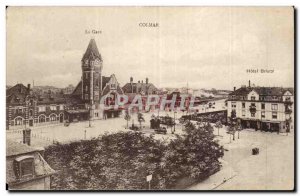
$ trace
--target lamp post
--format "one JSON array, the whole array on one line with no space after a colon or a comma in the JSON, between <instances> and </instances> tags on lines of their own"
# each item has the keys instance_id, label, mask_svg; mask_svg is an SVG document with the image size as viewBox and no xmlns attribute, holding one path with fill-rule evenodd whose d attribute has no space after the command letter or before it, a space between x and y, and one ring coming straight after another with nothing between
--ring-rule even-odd
<instances>
[{"instance_id":1,"label":"lamp post","mask_svg":"<svg viewBox=\"0 0 300 196\"><path fill-rule=\"evenodd\" d=\"M91 106L88 106L89 114L89 127L91 127Z\"/></svg>"},{"instance_id":2,"label":"lamp post","mask_svg":"<svg viewBox=\"0 0 300 196\"><path fill-rule=\"evenodd\" d=\"M173 135L175 132L175 128L176 124L175 119L176 121L175 116L175 114L178 112L174 111L174 129L172 133Z\"/></svg>"}]
</instances>

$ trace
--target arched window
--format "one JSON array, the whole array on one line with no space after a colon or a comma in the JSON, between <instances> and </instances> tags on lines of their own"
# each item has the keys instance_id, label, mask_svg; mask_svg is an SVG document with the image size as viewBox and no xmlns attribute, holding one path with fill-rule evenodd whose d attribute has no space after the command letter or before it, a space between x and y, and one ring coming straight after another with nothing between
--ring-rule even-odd
<instances>
[{"instance_id":1,"label":"arched window","mask_svg":"<svg viewBox=\"0 0 300 196\"><path fill-rule=\"evenodd\" d=\"M21 117L17 117L15 120L15 125L22 125L23 123L23 118Z\"/></svg>"},{"instance_id":2,"label":"arched window","mask_svg":"<svg viewBox=\"0 0 300 196\"><path fill-rule=\"evenodd\" d=\"M46 120L44 115L40 115L42 116L39 116L39 123L44 123Z\"/></svg>"},{"instance_id":3,"label":"arched window","mask_svg":"<svg viewBox=\"0 0 300 196\"><path fill-rule=\"evenodd\" d=\"M33 110L30 110L29 112L29 116L33 116Z\"/></svg>"},{"instance_id":4,"label":"arched window","mask_svg":"<svg viewBox=\"0 0 300 196\"><path fill-rule=\"evenodd\" d=\"M57 120L56 115L52 114L50 116L50 121L52 122Z\"/></svg>"}]
</instances>

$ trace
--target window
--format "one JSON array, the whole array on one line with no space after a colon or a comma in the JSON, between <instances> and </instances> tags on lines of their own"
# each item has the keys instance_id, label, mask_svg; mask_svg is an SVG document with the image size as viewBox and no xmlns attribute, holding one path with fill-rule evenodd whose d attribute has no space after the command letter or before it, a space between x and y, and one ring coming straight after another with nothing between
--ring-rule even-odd
<instances>
[{"instance_id":1,"label":"window","mask_svg":"<svg viewBox=\"0 0 300 196\"><path fill-rule=\"evenodd\" d=\"M234 102L233 101L231 107L234 108L236 108L236 103Z\"/></svg>"},{"instance_id":2,"label":"window","mask_svg":"<svg viewBox=\"0 0 300 196\"><path fill-rule=\"evenodd\" d=\"M256 107L255 103L251 103L251 107Z\"/></svg>"},{"instance_id":3,"label":"window","mask_svg":"<svg viewBox=\"0 0 300 196\"><path fill-rule=\"evenodd\" d=\"M88 86L85 86L85 90L87 93L88 90Z\"/></svg>"},{"instance_id":4,"label":"window","mask_svg":"<svg viewBox=\"0 0 300 196\"><path fill-rule=\"evenodd\" d=\"M245 110L242 110L242 116L245 116Z\"/></svg>"},{"instance_id":5,"label":"window","mask_svg":"<svg viewBox=\"0 0 300 196\"><path fill-rule=\"evenodd\" d=\"M33 158L31 159L27 159L22 161L21 164L20 173L22 177L34 175L33 174L34 169L33 164Z\"/></svg>"},{"instance_id":6,"label":"window","mask_svg":"<svg viewBox=\"0 0 300 196\"><path fill-rule=\"evenodd\" d=\"M263 110L261 113L261 117L264 118L265 118L265 112Z\"/></svg>"},{"instance_id":7,"label":"window","mask_svg":"<svg viewBox=\"0 0 300 196\"><path fill-rule=\"evenodd\" d=\"M88 100L88 94L85 94L85 99Z\"/></svg>"},{"instance_id":8,"label":"window","mask_svg":"<svg viewBox=\"0 0 300 196\"><path fill-rule=\"evenodd\" d=\"M30 100L29 102L29 106L32 106L33 104L33 100Z\"/></svg>"},{"instance_id":9,"label":"window","mask_svg":"<svg viewBox=\"0 0 300 196\"><path fill-rule=\"evenodd\" d=\"M23 109L21 108L16 108L15 111L16 114L18 115L23 113Z\"/></svg>"},{"instance_id":10,"label":"window","mask_svg":"<svg viewBox=\"0 0 300 196\"><path fill-rule=\"evenodd\" d=\"M265 103L262 103L261 105L261 109L264 110L265 108Z\"/></svg>"},{"instance_id":11,"label":"window","mask_svg":"<svg viewBox=\"0 0 300 196\"><path fill-rule=\"evenodd\" d=\"M32 156L21 156L23 157L19 157L14 160L14 171L16 175L17 178L20 178L32 176L34 175L34 157Z\"/></svg>"},{"instance_id":12,"label":"window","mask_svg":"<svg viewBox=\"0 0 300 196\"><path fill-rule=\"evenodd\" d=\"M89 76L87 71L86 73L85 71L85 78L88 79L88 75Z\"/></svg>"},{"instance_id":13,"label":"window","mask_svg":"<svg viewBox=\"0 0 300 196\"><path fill-rule=\"evenodd\" d=\"M114 88L112 89L116 88L116 85L115 84L111 84L111 88Z\"/></svg>"},{"instance_id":14,"label":"window","mask_svg":"<svg viewBox=\"0 0 300 196\"><path fill-rule=\"evenodd\" d=\"M255 117L255 113L251 113L251 117Z\"/></svg>"},{"instance_id":15,"label":"window","mask_svg":"<svg viewBox=\"0 0 300 196\"><path fill-rule=\"evenodd\" d=\"M245 108L245 103L243 102L242 104L242 108Z\"/></svg>"},{"instance_id":16,"label":"window","mask_svg":"<svg viewBox=\"0 0 300 196\"><path fill-rule=\"evenodd\" d=\"M51 105L50 108L51 111L55 111L57 109L55 105Z\"/></svg>"},{"instance_id":17,"label":"window","mask_svg":"<svg viewBox=\"0 0 300 196\"><path fill-rule=\"evenodd\" d=\"M255 96L251 96L251 100L255 100Z\"/></svg>"},{"instance_id":18,"label":"window","mask_svg":"<svg viewBox=\"0 0 300 196\"><path fill-rule=\"evenodd\" d=\"M38 109L39 112L45 112L46 111L46 107L44 106L39 106Z\"/></svg>"},{"instance_id":19,"label":"window","mask_svg":"<svg viewBox=\"0 0 300 196\"><path fill-rule=\"evenodd\" d=\"M45 117L46 116L43 115L39 116L39 123L43 123L47 120L45 120Z\"/></svg>"},{"instance_id":20,"label":"window","mask_svg":"<svg viewBox=\"0 0 300 196\"><path fill-rule=\"evenodd\" d=\"M64 105L60 105L60 110L64 110Z\"/></svg>"},{"instance_id":21,"label":"window","mask_svg":"<svg viewBox=\"0 0 300 196\"><path fill-rule=\"evenodd\" d=\"M277 119L277 112L272 112L272 119Z\"/></svg>"},{"instance_id":22,"label":"window","mask_svg":"<svg viewBox=\"0 0 300 196\"><path fill-rule=\"evenodd\" d=\"M15 120L15 125L22 125L23 123L22 124L23 118L19 117L18 116Z\"/></svg>"},{"instance_id":23,"label":"window","mask_svg":"<svg viewBox=\"0 0 300 196\"><path fill-rule=\"evenodd\" d=\"M278 110L278 105L276 104L272 104L271 107L272 110Z\"/></svg>"},{"instance_id":24,"label":"window","mask_svg":"<svg viewBox=\"0 0 300 196\"><path fill-rule=\"evenodd\" d=\"M291 101L291 97L287 97L286 96L285 101Z\"/></svg>"},{"instance_id":25,"label":"window","mask_svg":"<svg viewBox=\"0 0 300 196\"><path fill-rule=\"evenodd\" d=\"M55 115L51 115L50 117L50 121L56 121L56 116Z\"/></svg>"},{"instance_id":26,"label":"window","mask_svg":"<svg viewBox=\"0 0 300 196\"><path fill-rule=\"evenodd\" d=\"M33 116L33 110L30 110L29 112L29 116Z\"/></svg>"}]
</instances>

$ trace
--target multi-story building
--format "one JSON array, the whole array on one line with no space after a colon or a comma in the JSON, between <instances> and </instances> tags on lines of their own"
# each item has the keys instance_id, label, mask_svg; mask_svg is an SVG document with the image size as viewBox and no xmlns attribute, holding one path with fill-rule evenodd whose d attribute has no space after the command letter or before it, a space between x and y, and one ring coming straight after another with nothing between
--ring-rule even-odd
<instances>
[{"instance_id":1,"label":"multi-story building","mask_svg":"<svg viewBox=\"0 0 300 196\"><path fill-rule=\"evenodd\" d=\"M147 77L145 80L145 84L144 81L133 82L133 77L130 77L130 82L125 84L122 89L123 89L124 93L128 95L134 94L149 95L156 94L158 93L158 89L151 83L149 83L149 79Z\"/></svg>"},{"instance_id":2,"label":"multi-story building","mask_svg":"<svg viewBox=\"0 0 300 196\"><path fill-rule=\"evenodd\" d=\"M103 62L102 57L98 50L95 40L91 39L81 61L82 75L81 79L73 92L69 97L68 102L68 106L66 110L67 117L66 118L70 121L84 120L91 119L100 119L118 116L121 112L121 108L115 110L111 109L104 109L108 106L116 104L118 100L118 96L124 93L118 82L114 74L108 77L102 76ZM102 98L103 98L103 102L101 103Z\"/></svg>"},{"instance_id":3,"label":"multi-story building","mask_svg":"<svg viewBox=\"0 0 300 196\"><path fill-rule=\"evenodd\" d=\"M235 87L233 92L229 94L228 103L228 113L227 111L228 119L232 117L237 119L241 124L243 128L252 128L258 130L270 131L275 132L290 132L293 127L293 112L294 92L293 88L271 87L250 87L250 80L248 86L243 86L236 90Z\"/></svg>"},{"instance_id":4,"label":"multi-story building","mask_svg":"<svg viewBox=\"0 0 300 196\"><path fill-rule=\"evenodd\" d=\"M32 127L36 126L52 124L61 123L64 121L64 111L66 100L63 94L57 94L50 92L41 94L33 93L33 92L29 84L26 88L23 84L18 84L6 90L6 129L19 129L23 128L27 126Z\"/></svg>"},{"instance_id":5,"label":"multi-story building","mask_svg":"<svg viewBox=\"0 0 300 196\"><path fill-rule=\"evenodd\" d=\"M150 83L148 78L145 79L145 83L144 81L133 82L133 77L130 77L130 82L125 84L122 88L123 91L126 96L127 94L128 100L128 104L129 104L133 101L135 96L137 95L141 96L142 101L143 105L143 110L147 109L146 108L147 100L149 95L157 95L158 93L158 89L153 85L155 84ZM139 111L139 109L140 108L136 107L131 108L135 111ZM151 109L154 109L155 105L154 107L153 105Z\"/></svg>"}]
</instances>

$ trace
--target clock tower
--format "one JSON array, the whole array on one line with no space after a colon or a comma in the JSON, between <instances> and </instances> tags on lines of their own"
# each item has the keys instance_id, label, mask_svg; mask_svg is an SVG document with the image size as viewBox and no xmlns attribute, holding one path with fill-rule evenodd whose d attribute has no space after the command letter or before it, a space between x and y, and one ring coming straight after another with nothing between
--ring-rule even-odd
<instances>
[{"instance_id":1,"label":"clock tower","mask_svg":"<svg viewBox=\"0 0 300 196\"><path fill-rule=\"evenodd\" d=\"M102 87L102 68L103 68L101 55L98 50L96 43L94 39L91 39L88 46L86 51L82 58L81 62L82 66L82 99L86 103L92 105L97 102L99 103Z\"/></svg>"}]
</instances>

